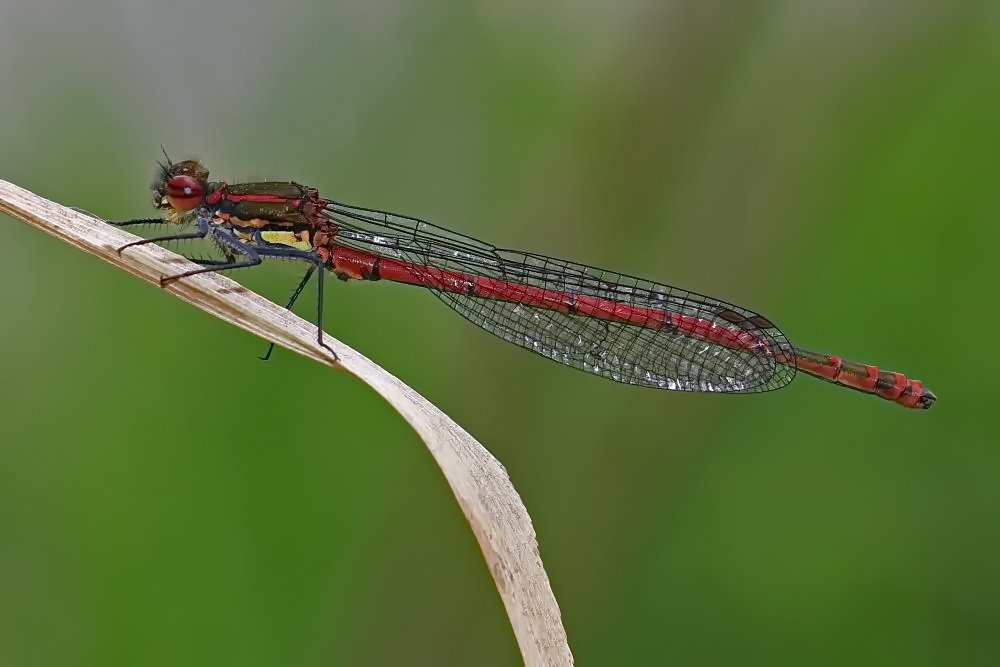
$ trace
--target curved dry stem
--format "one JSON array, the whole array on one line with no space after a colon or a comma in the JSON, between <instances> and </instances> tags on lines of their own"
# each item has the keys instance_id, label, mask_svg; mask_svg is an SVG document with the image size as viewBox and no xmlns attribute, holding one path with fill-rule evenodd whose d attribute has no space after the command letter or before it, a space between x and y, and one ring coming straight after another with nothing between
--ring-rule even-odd
<instances>
[{"instance_id":1,"label":"curved dry stem","mask_svg":"<svg viewBox=\"0 0 1000 667\"><path fill-rule=\"evenodd\" d=\"M242 329L323 364L353 374L380 394L418 433L441 468L476 537L505 606L524 660L529 665L571 665L573 661L557 604L541 561L531 519L502 466L488 451L445 414L398 379L356 351L325 334L325 341L336 351L338 361L316 343L315 326L223 276L207 273L172 282L164 288L175 296ZM21 220L158 287L161 277L198 267L182 257L153 244L133 248L120 255L116 249L138 237L89 216L47 200L0 179L0 211Z\"/></svg>"}]
</instances>

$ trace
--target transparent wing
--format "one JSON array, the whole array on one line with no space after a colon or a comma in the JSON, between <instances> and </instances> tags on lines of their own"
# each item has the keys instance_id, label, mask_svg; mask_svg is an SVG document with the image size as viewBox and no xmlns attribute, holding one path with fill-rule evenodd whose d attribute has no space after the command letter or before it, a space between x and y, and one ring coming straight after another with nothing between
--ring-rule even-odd
<instances>
[{"instance_id":1,"label":"transparent wing","mask_svg":"<svg viewBox=\"0 0 1000 667\"><path fill-rule=\"evenodd\" d=\"M684 290L602 269L526 252L498 248L426 222L389 213L331 203L326 208L327 217L339 227L336 241L343 246L399 262L413 277L411 282L429 287L444 302L478 326L507 341L565 365L623 383L679 391L744 393L772 390L788 384L794 376L794 368L777 360L794 358L791 345L779 329L758 314L735 305ZM447 275L450 289L442 288L442 276Z\"/></svg>"}]
</instances>

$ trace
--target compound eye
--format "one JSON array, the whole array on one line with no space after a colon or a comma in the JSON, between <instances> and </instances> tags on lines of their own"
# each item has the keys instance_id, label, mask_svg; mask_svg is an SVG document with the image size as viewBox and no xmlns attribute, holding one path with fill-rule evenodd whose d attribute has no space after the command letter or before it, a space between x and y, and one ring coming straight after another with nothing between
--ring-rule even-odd
<instances>
[{"instance_id":1,"label":"compound eye","mask_svg":"<svg viewBox=\"0 0 1000 667\"><path fill-rule=\"evenodd\" d=\"M202 203L204 196L204 192L200 183L195 177L184 175L170 177L166 184L165 193L171 207L178 211L190 211Z\"/></svg>"}]
</instances>

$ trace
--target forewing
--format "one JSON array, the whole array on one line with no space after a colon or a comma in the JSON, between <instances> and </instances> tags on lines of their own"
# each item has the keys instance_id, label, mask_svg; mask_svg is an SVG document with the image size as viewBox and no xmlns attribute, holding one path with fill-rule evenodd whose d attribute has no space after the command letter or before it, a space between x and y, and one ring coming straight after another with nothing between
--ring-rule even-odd
<instances>
[{"instance_id":1,"label":"forewing","mask_svg":"<svg viewBox=\"0 0 1000 667\"><path fill-rule=\"evenodd\" d=\"M451 272L471 281L481 277L501 281L503 298L484 298L471 291L432 290L441 300L478 326L507 341L565 365L623 383L679 391L744 393L772 390L787 384L794 377L794 368L775 359L792 359L792 347L780 331L759 314L725 302L676 288L593 267L526 252L501 249L426 222L389 213L331 203L327 215L341 228L336 240L345 246L399 260L418 278L432 270ZM669 325L675 315L730 333L751 336L757 343L750 349L733 348ZM583 303L587 298L610 309L622 306L650 314L640 324L583 314L576 308L553 308L553 303ZM547 307L530 304L541 289L549 296Z\"/></svg>"}]
</instances>

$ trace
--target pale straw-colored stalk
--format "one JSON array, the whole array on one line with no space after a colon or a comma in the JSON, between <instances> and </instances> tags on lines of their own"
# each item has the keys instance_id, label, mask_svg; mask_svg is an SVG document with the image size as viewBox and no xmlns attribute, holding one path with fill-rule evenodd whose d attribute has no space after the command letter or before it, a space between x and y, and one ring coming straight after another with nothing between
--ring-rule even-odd
<instances>
[{"instance_id":1,"label":"pale straw-colored stalk","mask_svg":"<svg viewBox=\"0 0 1000 667\"><path fill-rule=\"evenodd\" d=\"M559 609L541 560L531 518L501 463L455 422L419 394L366 357L326 334L324 341L336 351L337 359L317 344L315 326L226 277L209 273L170 282L164 289L180 299L249 332L331 368L351 374L375 390L417 432L440 467L472 529L505 607L526 665L564 666L573 663ZM46 232L159 288L161 278L198 267L184 258L152 243L119 253L117 249L138 237L77 211L45 199L5 181L0 181L0 211Z\"/></svg>"}]
</instances>

